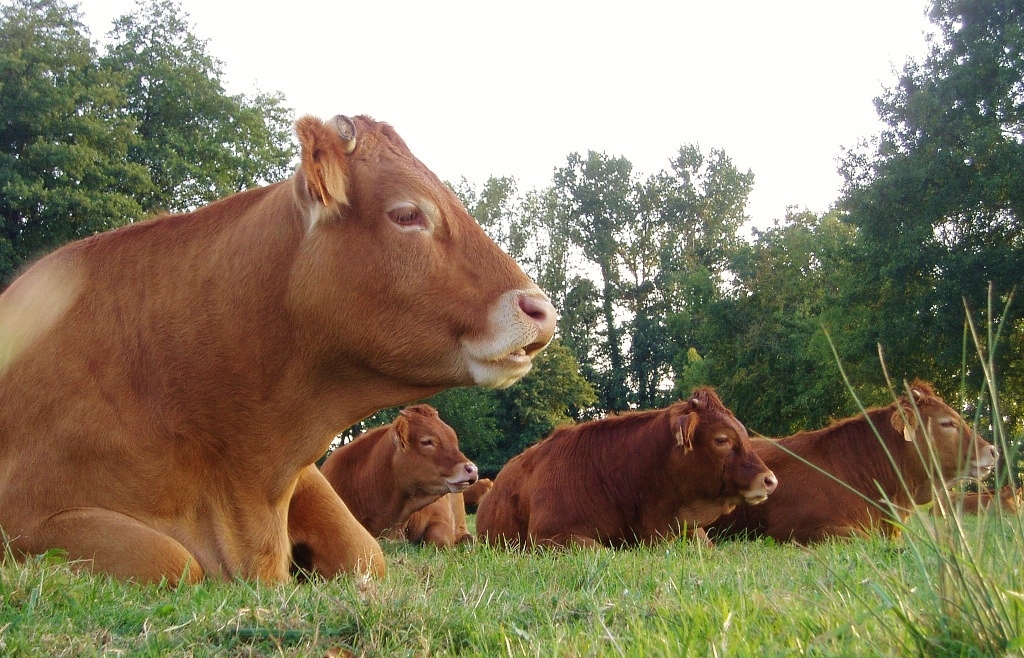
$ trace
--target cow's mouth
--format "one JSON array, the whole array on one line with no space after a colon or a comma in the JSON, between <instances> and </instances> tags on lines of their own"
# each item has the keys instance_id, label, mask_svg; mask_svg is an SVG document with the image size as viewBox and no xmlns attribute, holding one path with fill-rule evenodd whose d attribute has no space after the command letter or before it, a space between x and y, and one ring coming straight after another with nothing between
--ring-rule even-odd
<instances>
[{"instance_id":1,"label":"cow's mouth","mask_svg":"<svg viewBox=\"0 0 1024 658\"><path fill-rule=\"evenodd\" d=\"M745 496L744 497L744 502L749 505L758 505L764 503L768 498L768 493L757 493Z\"/></svg>"},{"instance_id":2,"label":"cow's mouth","mask_svg":"<svg viewBox=\"0 0 1024 658\"><path fill-rule=\"evenodd\" d=\"M513 351L503 359L500 361L506 361L513 364L520 365L524 365L532 362L532 358L524 347Z\"/></svg>"},{"instance_id":3,"label":"cow's mouth","mask_svg":"<svg viewBox=\"0 0 1024 658\"><path fill-rule=\"evenodd\" d=\"M469 488L472 484L476 482L477 478L475 476L474 478L454 481L446 481L450 493L459 493Z\"/></svg>"},{"instance_id":4,"label":"cow's mouth","mask_svg":"<svg viewBox=\"0 0 1024 658\"><path fill-rule=\"evenodd\" d=\"M535 287L523 290L513 290L506 293L497 301L488 318L488 327L483 336L464 340L462 346L464 360L474 384L491 388L504 388L516 382L528 373L532 364L532 357L544 349L553 337L557 316L556 312L545 295Z\"/></svg>"},{"instance_id":5,"label":"cow's mouth","mask_svg":"<svg viewBox=\"0 0 1024 658\"><path fill-rule=\"evenodd\" d=\"M504 388L514 383L523 377L532 368L532 358L529 346L516 348L499 356L483 357L469 354L469 368L475 384L493 388Z\"/></svg>"},{"instance_id":6,"label":"cow's mouth","mask_svg":"<svg viewBox=\"0 0 1024 658\"><path fill-rule=\"evenodd\" d=\"M973 464L970 470L970 477L973 479L983 479L989 475L994 469L994 464Z\"/></svg>"}]
</instances>

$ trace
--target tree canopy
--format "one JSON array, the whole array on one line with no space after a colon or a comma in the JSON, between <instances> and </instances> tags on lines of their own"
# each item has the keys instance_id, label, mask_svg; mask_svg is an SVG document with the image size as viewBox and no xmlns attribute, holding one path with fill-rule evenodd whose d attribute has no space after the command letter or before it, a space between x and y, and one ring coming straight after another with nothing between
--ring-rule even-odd
<instances>
[{"instance_id":1,"label":"tree canopy","mask_svg":"<svg viewBox=\"0 0 1024 658\"><path fill-rule=\"evenodd\" d=\"M230 96L222 89L220 64L206 52L206 45L191 33L179 6L171 0L140 2L135 12L117 19L107 53L99 54L82 24L78 9L59 0L16 0L0 12L0 284L6 285L24 264L68 241L131 222L153 212L186 210L224 195L283 177L292 159L291 116L280 95Z\"/></svg>"}]
</instances>

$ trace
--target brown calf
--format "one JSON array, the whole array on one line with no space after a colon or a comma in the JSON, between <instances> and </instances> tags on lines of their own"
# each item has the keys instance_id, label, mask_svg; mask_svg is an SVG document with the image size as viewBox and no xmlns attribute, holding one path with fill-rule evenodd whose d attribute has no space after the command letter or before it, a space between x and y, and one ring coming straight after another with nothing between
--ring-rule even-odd
<instances>
[{"instance_id":1,"label":"brown calf","mask_svg":"<svg viewBox=\"0 0 1024 658\"><path fill-rule=\"evenodd\" d=\"M203 577L279 580L288 577L292 535L311 563L327 571L384 570L380 547L353 520L313 465L340 431L379 409L419 399L453 385L507 386L522 377L553 334L555 313L547 299L509 257L493 244L448 188L414 156L391 127L367 117L305 118L296 123L302 161L292 179L229 197L190 213L156 218L75 242L40 260L0 295L0 525L16 555L37 554L56 547L97 570L142 581Z\"/></svg>"},{"instance_id":2,"label":"brown calf","mask_svg":"<svg viewBox=\"0 0 1024 658\"><path fill-rule=\"evenodd\" d=\"M911 395L902 397L898 402L837 422L821 430L806 432L778 440L753 439L754 449L779 478L779 486L767 504L756 508L740 507L715 522L708 530L711 538L745 533L750 536L769 536L778 541L813 542L833 537L863 536L876 529L887 535L899 532L891 522L890 502L902 522L906 520L914 504L931 502L936 487L942 487L960 477L984 477L996 464L999 452L981 437L925 383L916 381L911 388Z\"/></svg>"},{"instance_id":3,"label":"brown calf","mask_svg":"<svg viewBox=\"0 0 1024 658\"><path fill-rule=\"evenodd\" d=\"M477 535L493 544L529 545L536 544L561 545L573 544L620 546L655 541L684 531L699 534L700 529L744 500L754 504L764 501L777 485L774 475L751 450L747 431L709 388L698 389L689 400L679 402L665 409L631 413L563 428L509 461L495 479L493 487L480 504L477 515Z\"/></svg>"},{"instance_id":4,"label":"brown calf","mask_svg":"<svg viewBox=\"0 0 1024 658\"><path fill-rule=\"evenodd\" d=\"M393 423L372 429L332 452L320 470L359 522L374 536L382 536L404 524L412 514L449 493L463 491L478 480L477 467L460 452L455 432L440 419L435 409L425 404L403 409Z\"/></svg>"}]
</instances>

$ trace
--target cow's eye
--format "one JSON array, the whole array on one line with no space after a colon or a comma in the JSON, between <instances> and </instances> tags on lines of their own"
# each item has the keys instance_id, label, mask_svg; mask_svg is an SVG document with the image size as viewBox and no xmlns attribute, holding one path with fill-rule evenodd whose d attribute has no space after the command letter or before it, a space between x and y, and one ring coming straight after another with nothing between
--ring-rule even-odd
<instances>
[{"instance_id":1,"label":"cow's eye","mask_svg":"<svg viewBox=\"0 0 1024 658\"><path fill-rule=\"evenodd\" d=\"M954 421L950 420L946 419L948 420L943 420L940 424L941 427L949 429L956 427Z\"/></svg>"},{"instance_id":2,"label":"cow's eye","mask_svg":"<svg viewBox=\"0 0 1024 658\"><path fill-rule=\"evenodd\" d=\"M724 447L729 445L730 441L728 437L724 436L718 436L714 438L714 443L716 447Z\"/></svg>"},{"instance_id":3,"label":"cow's eye","mask_svg":"<svg viewBox=\"0 0 1024 658\"><path fill-rule=\"evenodd\" d=\"M432 446L433 444L433 439L429 437L425 437L420 439L420 444L425 447Z\"/></svg>"},{"instance_id":4,"label":"cow's eye","mask_svg":"<svg viewBox=\"0 0 1024 658\"><path fill-rule=\"evenodd\" d=\"M404 203L393 208L387 212L389 218L397 225L404 228L425 228L427 224L426 218L423 213L417 206L408 203Z\"/></svg>"}]
</instances>

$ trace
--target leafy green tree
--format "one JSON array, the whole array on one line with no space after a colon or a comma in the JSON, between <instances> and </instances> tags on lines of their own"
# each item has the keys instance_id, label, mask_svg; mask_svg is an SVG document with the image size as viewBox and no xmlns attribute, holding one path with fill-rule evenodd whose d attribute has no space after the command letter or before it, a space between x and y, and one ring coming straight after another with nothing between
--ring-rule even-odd
<instances>
[{"instance_id":1,"label":"leafy green tree","mask_svg":"<svg viewBox=\"0 0 1024 658\"><path fill-rule=\"evenodd\" d=\"M138 146L135 119L123 113L125 77L97 64L96 54L75 9L58 0L20 0L2 8L0 15L0 228L0 285L6 286L24 263L68 241L122 224L142 214L136 199L151 190L145 169L127 159L129 151Z\"/></svg>"},{"instance_id":2,"label":"leafy green tree","mask_svg":"<svg viewBox=\"0 0 1024 658\"><path fill-rule=\"evenodd\" d=\"M833 213L821 217L808 212L789 214L785 220L764 231L754 230L752 242L737 250L733 257L733 289L721 297L695 290L695 297L704 303L691 306L692 324L689 329L697 347L677 356L676 395L685 395L698 383L714 384L733 411L753 430L774 436L822 426L832 416L855 412L826 333L833 319L849 312L834 305L838 287L843 284L840 273L850 258L856 233ZM836 344L842 356L846 345Z\"/></svg>"},{"instance_id":3,"label":"leafy green tree","mask_svg":"<svg viewBox=\"0 0 1024 658\"><path fill-rule=\"evenodd\" d=\"M868 312L864 325L871 328L870 342L881 343L893 369L930 378L944 391L957 389L962 368L964 303L976 311L986 308L989 282L993 284L999 313L1010 292L1024 284L1024 57L1024 8L1018 0L935 0L930 14L941 35L922 62L908 62L896 85L875 102L886 128L876 141L846 155L843 168L846 184L842 205L848 221L860 230L862 270L849 294ZM1012 339L997 357L1000 372L1022 355ZM981 372L967 361L972 388L980 383ZM1022 313L1011 305L1009 328Z\"/></svg>"},{"instance_id":4,"label":"leafy green tree","mask_svg":"<svg viewBox=\"0 0 1024 658\"><path fill-rule=\"evenodd\" d=\"M425 401L437 409L442 420L452 427L458 437L461 451L475 463L482 470L496 472L504 462L498 460L501 444L504 438L504 429L499 426L496 416L499 403L495 391L474 387L445 390Z\"/></svg>"},{"instance_id":5,"label":"leafy green tree","mask_svg":"<svg viewBox=\"0 0 1024 658\"><path fill-rule=\"evenodd\" d=\"M140 139L129 151L129 160L148 169L154 186L140 201L147 211L185 211L235 192L286 177L295 152L291 136L292 114L279 94L227 95L222 84L222 64L207 52L206 43L192 34L177 0L140 0L135 12L118 18L111 33L113 43L102 64L126 78L127 112L137 122Z\"/></svg>"},{"instance_id":6,"label":"leafy green tree","mask_svg":"<svg viewBox=\"0 0 1024 658\"><path fill-rule=\"evenodd\" d=\"M599 356L604 362L597 372L600 380L596 382L602 406L608 410L616 411L628 409L628 393L623 346L623 330L616 308L621 289L620 259L622 245L627 243L625 234L637 216L638 184L633 174L631 162L621 157L612 157L591 151L585 160L576 152L570 155L565 166L555 171L555 188L561 212L566 219L569 237L580 249L584 258L597 269L604 337Z\"/></svg>"},{"instance_id":7,"label":"leafy green tree","mask_svg":"<svg viewBox=\"0 0 1024 658\"><path fill-rule=\"evenodd\" d=\"M733 257L744 243L739 232L747 218L746 206L754 181L753 172L738 170L724 151L715 148L705 155L696 145L683 145L672 160L670 172L663 172L649 179L646 188L648 212L658 214L657 266L653 278L654 288L646 306L637 310L633 333L634 364L648 364L637 372L647 372L647 379L637 377L648 389L640 388L640 406L663 406L673 397L689 395L690 390L661 391L662 384L672 377L674 364L676 377L690 362L690 350L696 343L694 320L700 317L702 310L725 295Z\"/></svg>"}]
</instances>

